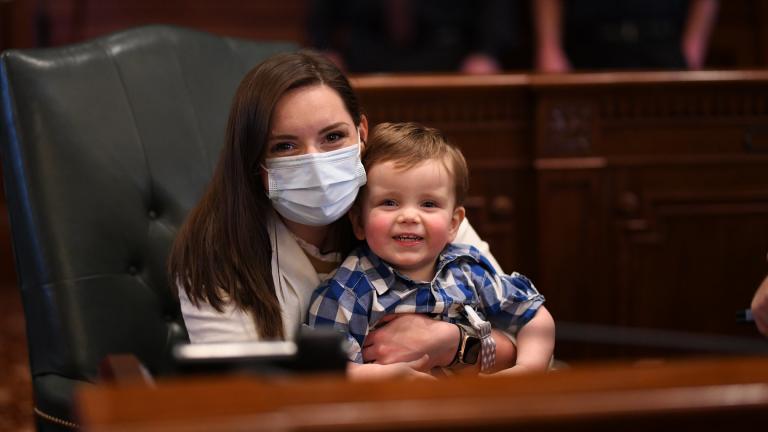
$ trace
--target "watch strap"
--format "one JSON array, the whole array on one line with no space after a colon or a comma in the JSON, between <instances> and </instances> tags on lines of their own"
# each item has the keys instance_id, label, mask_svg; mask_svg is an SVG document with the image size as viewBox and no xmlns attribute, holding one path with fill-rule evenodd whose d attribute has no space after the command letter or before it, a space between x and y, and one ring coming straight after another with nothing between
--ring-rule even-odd
<instances>
[{"instance_id":1,"label":"watch strap","mask_svg":"<svg viewBox=\"0 0 768 432\"><path fill-rule=\"evenodd\" d=\"M481 350L480 359L481 365L480 372L488 372L494 367L496 358L496 344L494 339L489 335L481 338Z\"/></svg>"},{"instance_id":2,"label":"watch strap","mask_svg":"<svg viewBox=\"0 0 768 432\"><path fill-rule=\"evenodd\" d=\"M481 351L480 356L481 372L487 372L491 370L495 364L496 354L496 345L495 341L491 336L491 326L490 322L483 320L475 310L470 305L464 305L464 311L470 324L479 334L481 341Z\"/></svg>"}]
</instances>

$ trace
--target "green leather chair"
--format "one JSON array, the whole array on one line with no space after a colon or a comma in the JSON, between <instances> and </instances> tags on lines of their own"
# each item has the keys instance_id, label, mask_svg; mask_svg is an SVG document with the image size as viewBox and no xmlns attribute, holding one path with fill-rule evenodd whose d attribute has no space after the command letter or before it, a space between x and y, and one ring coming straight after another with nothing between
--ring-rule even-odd
<instances>
[{"instance_id":1,"label":"green leather chair","mask_svg":"<svg viewBox=\"0 0 768 432\"><path fill-rule=\"evenodd\" d=\"M231 98L240 79L252 66L273 53L296 49L292 44L239 40L176 27L154 26L133 29L75 45L49 49L13 50L2 53L0 75L2 111L1 154L6 197L10 215L14 253L26 318L37 427L42 430L69 430L77 425L73 410L74 387L95 381L99 363L109 353L133 353L154 375L167 372L169 347L187 338L178 304L165 276L166 257L178 226L199 198L212 173L223 138Z\"/></svg>"}]
</instances>

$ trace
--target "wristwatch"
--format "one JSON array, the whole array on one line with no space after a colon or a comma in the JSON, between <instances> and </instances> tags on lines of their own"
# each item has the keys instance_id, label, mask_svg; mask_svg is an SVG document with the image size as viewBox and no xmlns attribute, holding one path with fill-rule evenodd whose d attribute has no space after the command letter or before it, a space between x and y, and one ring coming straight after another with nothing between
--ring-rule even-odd
<instances>
[{"instance_id":1,"label":"wristwatch","mask_svg":"<svg viewBox=\"0 0 768 432\"><path fill-rule=\"evenodd\" d=\"M477 331L473 328L464 324L456 323L460 333L459 342L457 350L453 360L449 365L449 368L458 364L473 365L477 363L480 353L482 344L481 339L478 335Z\"/></svg>"},{"instance_id":2,"label":"wristwatch","mask_svg":"<svg viewBox=\"0 0 768 432\"><path fill-rule=\"evenodd\" d=\"M481 357L480 372L487 372L491 371L495 364L496 350L496 345L494 340L491 336L491 323L485 320L469 305L464 305L464 313L472 329L476 330L476 334L480 339L481 350L480 357Z\"/></svg>"}]
</instances>

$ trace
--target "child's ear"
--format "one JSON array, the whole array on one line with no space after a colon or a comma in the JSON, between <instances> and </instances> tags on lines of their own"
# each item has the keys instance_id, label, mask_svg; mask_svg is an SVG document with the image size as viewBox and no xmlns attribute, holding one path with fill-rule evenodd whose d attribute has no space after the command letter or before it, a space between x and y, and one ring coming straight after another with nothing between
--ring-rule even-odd
<instances>
[{"instance_id":1,"label":"child's ear","mask_svg":"<svg viewBox=\"0 0 768 432\"><path fill-rule=\"evenodd\" d=\"M452 215L450 228L449 233L449 241L453 242L457 234L460 225L465 217L465 208L462 206L457 206L454 210Z\"/></svg>"},{"instance_id":2,"label":"child's ear","mask_svg":"<svg viewBox=\"0 0 768 432\"><path fill-rule=\"evenodd\" d=\"M365 232L364 227L362 223L362 210L358 204L354 204L350 209L348 213L348 216L351 222L352 227L355 237L359 240L365 240Z\"/></svg>"}]
</instances>

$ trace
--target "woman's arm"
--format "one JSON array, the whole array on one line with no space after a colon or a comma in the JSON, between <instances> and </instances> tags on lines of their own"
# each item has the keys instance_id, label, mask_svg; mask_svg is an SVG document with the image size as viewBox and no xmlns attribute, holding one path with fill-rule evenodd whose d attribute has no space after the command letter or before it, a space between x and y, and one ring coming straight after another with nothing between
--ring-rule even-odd
<instances>
[{"instance_id":1,"label":"woman's arm","mask_svg":"<svg viewBox=\"0 0 768 432\"><path fill-rule=\"evenodd\" d=\"M427 355L429 368L450 365L458 349L459 337L459 331L456 325L446 322L433 319L425 315L415 314L399 314L385 317L386 324L369 333L365 340L363 348L363 358L365 362L374 362L380 364L389 364L413 361ZM516 348L511 338L501 331L494 330L492 336L496 343L496 370L506 369L514 365L516 360Z\"/></svg>"}]
</instances>

